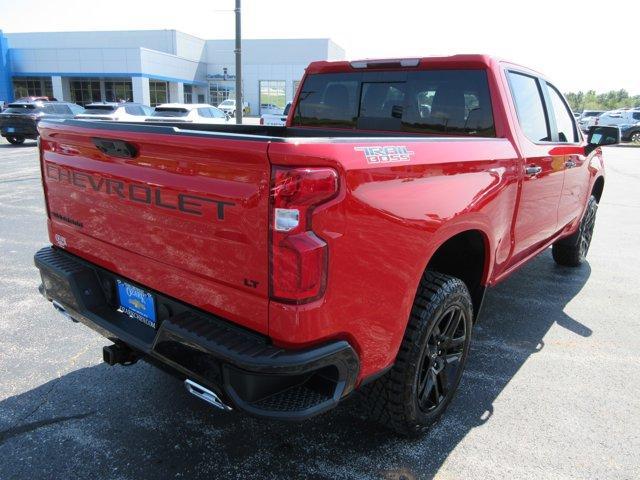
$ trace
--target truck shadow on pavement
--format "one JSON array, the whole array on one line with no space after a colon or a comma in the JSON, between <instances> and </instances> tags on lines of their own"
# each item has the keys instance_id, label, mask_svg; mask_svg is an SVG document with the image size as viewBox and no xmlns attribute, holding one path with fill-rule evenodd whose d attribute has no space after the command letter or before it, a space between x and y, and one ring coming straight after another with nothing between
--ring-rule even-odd
<instances>
[{"instance_id":1,"label":"truck shadow on pavement","mask_svg":"<svg viewBox=\"0 0 640 480\"><path fill-rule=\"evenodd\" d=\"M142 362L132 367L108 367L102 364L77 370L32 390L0 401L0 478L208 478L381 478L409 480L434 476L454 448L470 431L491 419L496 399L527 360L544 349L544 337L554 323L573 332L577 341L592 334L591 330L565 314L563 309L580 291L590 276L589 264L576 269L555 266L548 250L487 294L482 321L476 326L469 363L456 397L444 417L420 440L401 439L366 420L358 396L354 396L332 412L303 423L281 423L258 420L236 413L222 414L187 394L178 381Z\"/></svg>"},{"instance_id":2,"label":"truck shadow on pavement","mask_svg":"<svg viewBox=\"0 0 640 480\"><path fill-rule=\"evenodd\" d=\"M9 143L0 143L0 149L11 149L32 147L37 147L37 141L31 141L27 140L22 144L18 145L14 145Z\"/></svg>"}]
</instances>

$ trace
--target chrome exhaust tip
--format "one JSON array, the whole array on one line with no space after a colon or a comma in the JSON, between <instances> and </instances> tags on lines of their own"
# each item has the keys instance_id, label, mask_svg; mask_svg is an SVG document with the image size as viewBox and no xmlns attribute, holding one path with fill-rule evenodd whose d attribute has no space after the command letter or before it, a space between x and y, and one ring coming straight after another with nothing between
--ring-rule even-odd
<instances>
[{"instance_id":1,"label":"chrome exhaust tip","mask_svg":"<svg viewBox=\"0 0 640 480\"><path fill-rule=\"evenodd\" d=\"M189 379L185 379L184 383L186 390L193 395L210 404L219 409L226 411L231 411L232 407L228 406L228 405L221 401L217 394L197 383Z\"/></svg>"},{"instance_id":2,"label":"chrome exhaust tip","mask_svg":"<svg viewBox=\"0 0 640 480\"><path fill-rule=\"evenodd\" d=\"M72 321L75 323L78 323L77 320L73 319L66 310L63 305L58 302L54 299L52 302L54 309L63 315L63 316Z\"/></svg>"}]
</instances>

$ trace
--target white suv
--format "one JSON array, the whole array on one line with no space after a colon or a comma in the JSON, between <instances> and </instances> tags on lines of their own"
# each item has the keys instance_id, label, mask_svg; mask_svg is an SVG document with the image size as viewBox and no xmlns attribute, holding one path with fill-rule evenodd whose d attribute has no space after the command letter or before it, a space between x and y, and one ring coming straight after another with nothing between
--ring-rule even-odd
<instances>
[{"instance_id":1,"label":"white suv","mask_svg":"<svg viewBox=\"0 0 640 480\"><path fill-rule=\"evenodd\" d=\"M145 122L184 122L214 124L224 124L229 123L229 116L219 109L208 104L186 104L170 103L157 106L151 116Z\"/></svg>"},{"instance_id":2,"label":"white suv","mask_svg":"<svg viewBox=\"0 0 640 480\"><path fill-rule=\"evenodd\" d=\"M152 111L151 107L141 104L133 103L100 102L102 103L92 103L85 106L83 111L73 118L80 119L119 121L125 121L132 122L137 121L141 122L151 115Z\"/></svg>"},{"instance_id":3,"label":"white suv","mask_svg":"<svg viewBox=\"0 0 640 480\"><path fill-rule=\"evenodd\" d=\"M222 110L231 117L235 117L236 111L236 103L235 99L228 99L221 102L217 107ZM249 114L250 110L248 102L243 102L243 114Z\"/></svg>"}]
</instances>

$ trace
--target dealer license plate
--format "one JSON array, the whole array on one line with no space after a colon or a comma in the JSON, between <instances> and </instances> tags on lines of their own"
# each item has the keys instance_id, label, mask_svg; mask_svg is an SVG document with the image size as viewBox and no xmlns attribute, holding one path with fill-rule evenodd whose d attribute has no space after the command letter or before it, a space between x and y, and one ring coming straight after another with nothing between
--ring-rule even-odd
<instances>
[{"instance_id":1,"label":"dealer license plate","mask_svg":"<svg viewBox=\"0 0 640 480\"><path fill-rule=\"evenodd\" d=\"M156 324L156 315L153 295L149 292L123 281L117 279L117 287L120 305L118 310L143 323L151 327L155 328Z\"/></svg>"}]
</instances>

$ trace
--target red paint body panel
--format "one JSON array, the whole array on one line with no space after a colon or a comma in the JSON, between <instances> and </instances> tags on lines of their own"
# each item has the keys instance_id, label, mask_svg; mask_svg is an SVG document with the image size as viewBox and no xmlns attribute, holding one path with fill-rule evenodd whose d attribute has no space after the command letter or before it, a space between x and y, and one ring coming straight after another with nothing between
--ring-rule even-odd
<instances>
[{"instance_id":1,"label":"red paint body panel","mask_svg":"<svg viewBox=\"0 0 640 480\"><path fill-rule=\"evenodd\" d=\"M330 145L319 143L273 144L269 151L271 162L283 165L329 165L340 170L343 178L341 196L315 213L313 220L314 231L329 244L329 275L325 297L320 301L302 307L271 303L269 333L274 340L284 345L309 344L320 338L344 338L351 341L361 357L362 376L366 376L393 362L404 332L419 279L435 249L450 237L465 230L476 229L485 233L491 257L489 276L494 268L504 269L507 264L510 242L510 224L516 202L518 181L518 161L512 145L505 139L430 141L400 139L415 153L409 165L367 165L361 152L354 151L354 143L337 143ZM360 142L356 145L393 145L399 142Z\"/></svg>"},{"instance_id":2,"label":"red paint body panel","mask_svg":"<svg viewBox=\"0 0 640 480\"><path fill-rule=\"evenodd\" d=\"M575 231L596 177L604 175L600 149L586 158L582 136L580 144L533 144L521 133L505 74L506 68L525 69L484 56L464 55L455 57L422 59L417 68L482 68L487 69L497 138L419 137L329 137L325 130L318 138L290 137L278 138L194 132L159 134L149 128L109 130L91 122L84 128L45 124L41 129L44 184L50 216L49 230L52 243L60 243L55 235L64 236L67 250L141 284L269 336L278 345L297 349L331 339L348 339L360 357L360 381L393 363L402 340L418 283L431 256L447 239L466 230L480 231L487 255L482 285L492 285L557 239ZM269 185L272 166L331 167L339 173L339 194L313 211L312 231L328 245L327 287L322 298L300 306L269 300ZM405 146L412 154L409 162L369 164L358 146ZM140 155L134 159L120 159L104 155L93 146L92 137L119 139L137 146ZM348 62L315 62L308 67L307 73L351 71ZM133 188L136 198L96 188L101 179L123 182L124 191ZM542 173L533 179L523 173L529 162L542 165ZM60 181L58 169L79 172L69 181ZM569 172L564 165L568 159L577 164ZM82 227L68 223L69 219L82 222ZM220 201L223 205L223 218L218 218ZM200 214L180 211L181 205Z\"/></svg>"},{"instance_id":3,"label":"red paint body panel","mask_svg":"<svg viewBox=\"0 0 640 480\"><path fill-rule=\"evenodd\" d=\"M241 141L212 142L200 137L135 134L110 136L130 139L140 150L135 160L110 157L98 151L91 141L91 137L110 138L109 132L89 129L70 130L61 125L53 131L46 127L41 130L43 149L44 177L53 243L55 234L65 232L68 250L84 257L92 256L95 263L183 301L230 319L267 334L268 238L268 195L270 172L266 143ZM57 219L55 214L83 221L82 235L76 238L68 234L68 224ZM177 196L188 193L186 209L200 211L201 215L179 212ZM124 182L123 198L118 194L116 181ZM218 219L218 202L223 202L223 220ZM58 144L55 152L47 149L48 141ZM245 279L256 281L256 288L245 286ZM132 184L134 189L132 200L129 190Z\"/></svg>"}]
</instances>

